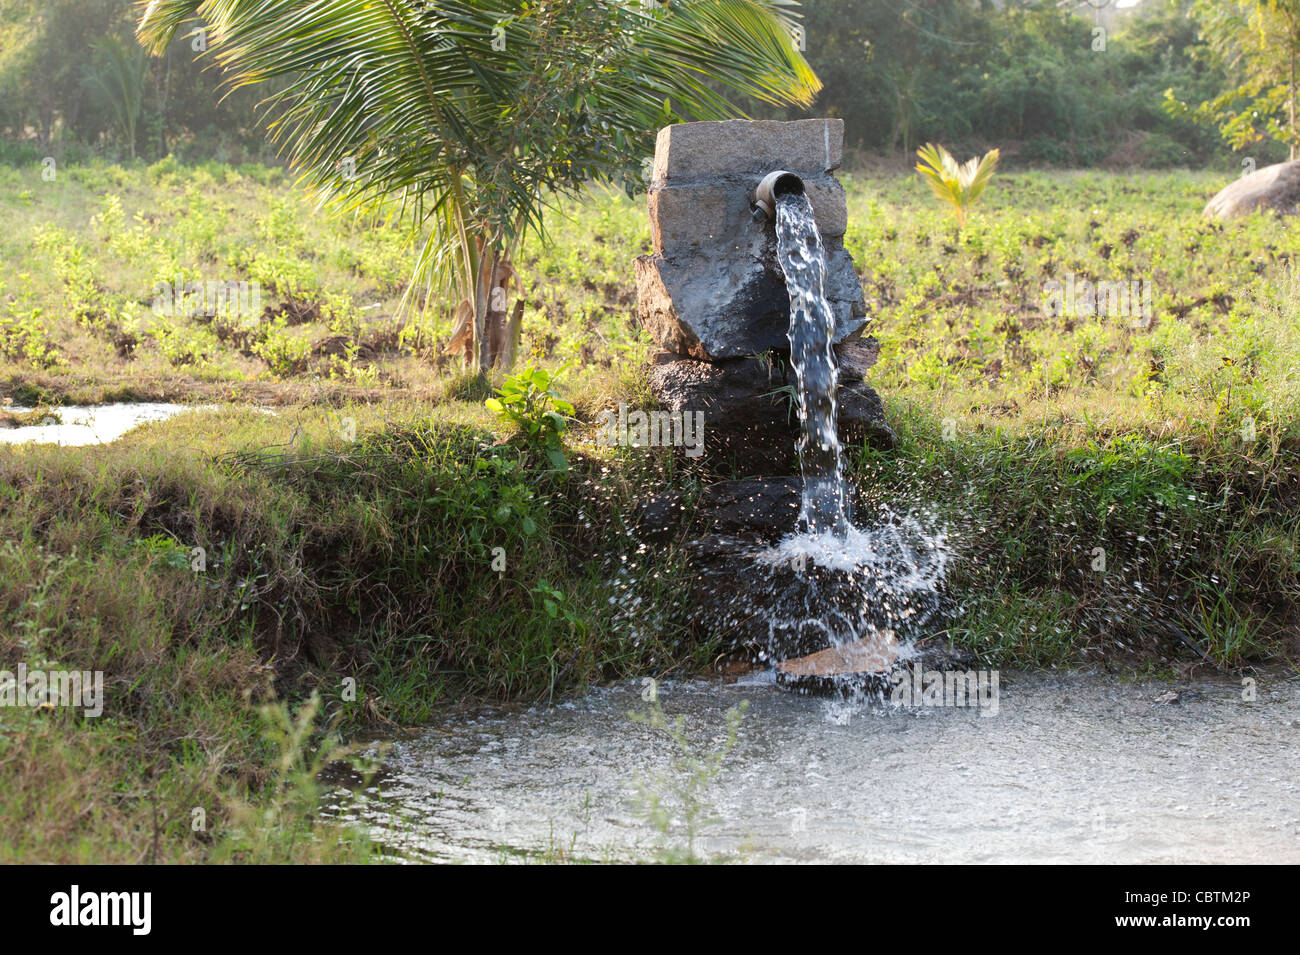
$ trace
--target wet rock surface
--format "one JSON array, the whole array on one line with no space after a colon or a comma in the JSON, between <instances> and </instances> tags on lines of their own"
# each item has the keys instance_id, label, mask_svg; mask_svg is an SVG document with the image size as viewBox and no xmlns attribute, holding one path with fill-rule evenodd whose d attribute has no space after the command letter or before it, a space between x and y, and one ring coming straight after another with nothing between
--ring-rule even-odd
<instances>
[{"instance_id":1,"label":"wet rock surface","mask_svg":"<svg viewBox=\"0 0 1300 955\"><path fill-rule=\"evenodd\" d=\"M841 441L845 446L864 443L878 450L891 450L898 444L896 435L886 422L883 403L878 394L863 381L842 383L838 393L838 433Z\"/></svg>"},{"instance_id":2,"label":"wet rock surface","mask_svg":"<svg viewBox=\"0 0 1300 955\"><path fill-rule=\"evenodd\" d=\"M800 503L801 478L788 476L776 478L739 480L718 482L705 488L693 505L688 507L684 495L674 492L654 495L639 506L634 522L640 539L660 543L682 532L695 537L713 535L724 541L733 537L744 540L750 549L757 543L772 543L795 530Z\"/></svg>"},{"instance_id":3,"label":"wet rock surface","mask_svg":"<svg viewBox=\"0 0 1300 955\"><path fill-rule=\"evenodd\" d=\"M688 541L684 547L689 574L690 601L689 624L702 637L722 639L724 648L748 654L757 661L774 662L803 657L901 628L899 640L911 640L943 601L937 593L922 597L892 583L888 575L859 567L818 563L813 556L754 541L752 535L714 534Z\"/></svg>"},{"instance_id":4,"label":"wet rock surface","mask_svg":"<svg viewBox=\"0 0 1300 955\"><path fill-rule=\"evenodd\" d=\"M792 402L793 379L784 362L747 358L718 362L708 362L662 353L655 358L650 371L650 389L662 406L671 411L703 411L706 455L712 460L726 459L744 474L781 474L796 467L794 450L799 428ZM896 436L886 423L882 401L870 386L861 380L845 380L839 390L839 435L844 444L866 443L886 451L896 445Z\"/></svg>"},{"instance_id":5,"label":"wet rock surface","mask_svg":"<svg viewBox=\"0 0 1300 955\"><path fill-rule=\"evenodd\" d=\"M730 462L743 473L785 473L794 466L794 438L797 428L784 373L778 366L750 357L715 363L663 354L657 356L650 372L650 389L662 406L671 411L702 411L704 416L704 452L710 463Z\"/></svg>"}]
</instances>

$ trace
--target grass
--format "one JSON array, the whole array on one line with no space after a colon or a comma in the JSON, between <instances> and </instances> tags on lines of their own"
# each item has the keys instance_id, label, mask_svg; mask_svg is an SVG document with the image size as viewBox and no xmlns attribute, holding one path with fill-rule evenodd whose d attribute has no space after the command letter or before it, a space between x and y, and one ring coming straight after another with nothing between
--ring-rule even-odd
<instances>
[{"instance_id":1,"label":"grass","mask_svg":"<svg viewBox=\"0 0 1300 955\"><path fill-rule=\"evenodd\" d=\"M551 371L570 363L558 386L575 408L563 473L486 411L484 384L439 357L448 302L401 320L395 314L408 259L406 236L390 226L321 220L273 168L158 165L65 167L51 184L36 169L0 167L0 399L38 411L0 410L0 427L39 421L65 403L159 398L217 405L146 426L105 448L0 448L0 662L106 671L105 717L89 719L70 709L0 708L0 758L14 783L0 792L0 858L33 861L316 861L375 859L364 838L315 820L315 770L361 727L395 733L462 699L547 699L602 680L703 669L722 648L683 629L672 545L641 559L636 603L607 583L628 549L628 514L650 492L732 476L664 453L594 447L593 417L603 407L649 402L643 366L654 347L636 321L630 258L649 247L643 204L601 192L556 210L554 247L526 249L525 356ZM1288 272L1299 241L1291 223L1272 215L1221 225L1202 222L1198 210L1221 183L1211 174L1000 173L960 235L915 178L877 172L848 177L850 248L860 266L882 358L871 374L901 441L893 453L851 447L850 469L867 505L916 506L947 528L957 556L949 581L949 636L1003 667L1103 663L1132 673L1296 660L1300 553L1297 416L1300 298ZM1153 288L1154 316L1057 314L1043 308L1046 283L1070 272L1102 281L1138 279ZM196 280L261 282L266 310L256 316L152 314L154 284Z\"/></svg>"}]
</instances>

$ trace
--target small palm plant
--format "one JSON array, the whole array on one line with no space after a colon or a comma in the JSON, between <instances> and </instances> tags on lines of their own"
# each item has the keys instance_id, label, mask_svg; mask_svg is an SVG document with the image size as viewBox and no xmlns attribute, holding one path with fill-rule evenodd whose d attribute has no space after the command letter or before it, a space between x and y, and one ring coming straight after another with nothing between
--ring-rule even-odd
<instances>
[{"instance_id":1,"label":"small palm plant","mask_svg":"<svg viewBox=\"0 0 1300 955\"><path fill-rule=\"evenodd\" d=\"M142 113L148 69L148 55L134 43L128 43L115 36L107 36L93 44L95 56L86 78L86 85L106 103L110 110L118 132L132 159L136 157L136 133Z\"/></svg>"},{"instance_id":2,"label":"small palm plant","mask_svg":"<svg viewBox=\"0 0 1300 955\"><path fill-rule=\"evenodd\" d=\"M944 147L927 144L916 151L920 161L915 168L939 199L952 205L957 215L959 229L964 229L972 206L977 202L994 174L999 158L999 150L993 149L980 158L973 158L960 165Z\"/></svg>"}]
</instances>

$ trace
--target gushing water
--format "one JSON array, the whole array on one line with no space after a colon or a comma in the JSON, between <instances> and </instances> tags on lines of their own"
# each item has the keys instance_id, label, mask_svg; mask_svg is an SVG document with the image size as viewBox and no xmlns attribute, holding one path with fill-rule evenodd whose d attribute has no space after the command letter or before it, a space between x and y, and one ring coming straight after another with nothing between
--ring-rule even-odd
<instances>
[{"instance_id":1,"label":"gushing water","mask_svg":"<svg viewBox=\"0 0 1300 955\"><path fill-rule=\"evenodd\" d=\"M826 259L809 200L802 193L779 195L776 204L776 226L778 257L785 276L790 299L789 337L792 363L797 379L797 407L802 431L797 446L803 483L799 525L801 530L815 535L828 531L841 538L849 532L843 476L842 451L837 432L837 368L832 348L835 320L824 294Z\"/></svg>"},{"instance_id":2,"label":"gushing water","mask_svg":"<svg viewBox=\"0 0 1300 955\"><path fill-rule=\"evenodd\" d=\"M907 503L877 484L867 496L848 483L838 431L838 373L833 346L836 320L824 293L827 259L808 199L803 194L781 194L775 200L777 251L790 299L789 338L801 429L797 441L801 475L798 517L794 531L777 541L770 523L755 522L752 536L740 528L687 543L686 549L693 599L684 603L666 599L656 578L643 579L641 556L648 548L641 542L634 553L619 552L611 603L619 609L616 621L636 642L673 627L679 612L687 629L717 636L759 661L778 664L805 659L807 667L823 667L822 651L834 650L853 662L851 676L879 677L888 667L913 655L915 641L932 633L931 625L949 605L941 590L951 553L946 530L930 506ZM848 689L876 687L877 680L836 681ZM855 503L860 511L856 527L852 520Z\"/></svg>"},{"instance_id":3,"label":"gushing water","mask_svg":"<svg viewBox=\"0 0 1300 955\"><path fill-rule=\"evenodd\" d=\"M789 342L797 384L797 404L801 428L797 446L803 480L798 532L755 556L756 586L771 588L770 646L778 655L817 646L838 647L868 639L891 644L896 632L926 622L938 607L937 592L948 558L943 532L930 533L913 514L900 519L889 513L869 531L852 526L837 419L838 372L833 350L834 316L824 294L826 258L809 200L803 193L788 193L776 197L777 250L790 298ZM790 567L798 569L793 579L781 569Z\"/></svg>"}]
</instances>

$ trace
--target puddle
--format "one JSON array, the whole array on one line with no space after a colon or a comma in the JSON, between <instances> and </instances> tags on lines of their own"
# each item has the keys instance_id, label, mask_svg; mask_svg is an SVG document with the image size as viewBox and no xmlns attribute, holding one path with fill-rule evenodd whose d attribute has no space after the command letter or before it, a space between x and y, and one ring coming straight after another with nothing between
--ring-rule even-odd
<instances>
[{"instance_id":1,"label":"puddle","mask_svg":"<svg viewBox=\"0 0 1300 955\"><path fill-rule=\"evenodd\" d=\"M971 708L898 708L888 703L852 704L787 694L762 677L726 686L704 681L659 684L659 704L670 719L682 714L689 737L704 755L723 745L726 709L748 700L738 736L715 779L698 793L714 823L698 826L694 854L713 861L925 863L1300 863L1300 682L1286 674L1259 677L1256 701L1243 701L1241 684L1225 679L1193 683L1168 705L1168 684L1126 684L1107 674L1003 674L996 716ZM384 772L367 792L334 779L326 813L369 828L377 842L410 861L655 860L684 852L688 843L680 795L688 789L679 747L661 732L629 719L628 712L649 710L638 685L598 690L558 706L460 716L392 745ZM656 825L640 800L641 786L658 795L672 822Z\"/></svg>"},{"instance_id":2,"label":"puddle","mask_svg":"<svg viewBox=\"0 0 1300 955\"><path fill-rule=\"evenodd\" d=\"M48 417L39 423L10 428L0 427L0 443L47 443L65 446L81 446L108 443L116 440L141 424L165 420L179 413L201 407L216 407L158 403L117 403L108 405L86 406L68 405L49 409ZM13 406L2 410L16 414L31 413L31 408Z\"/></svg>"}]
</instances>

